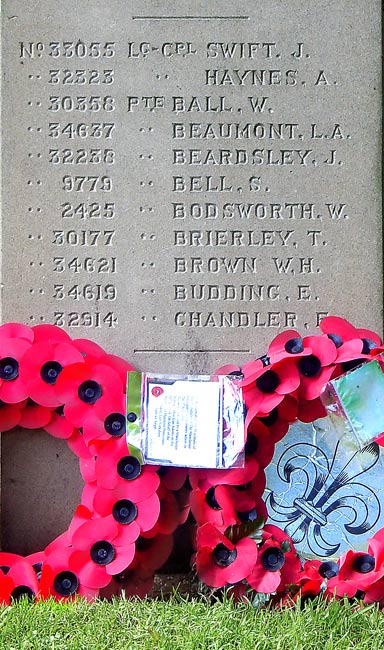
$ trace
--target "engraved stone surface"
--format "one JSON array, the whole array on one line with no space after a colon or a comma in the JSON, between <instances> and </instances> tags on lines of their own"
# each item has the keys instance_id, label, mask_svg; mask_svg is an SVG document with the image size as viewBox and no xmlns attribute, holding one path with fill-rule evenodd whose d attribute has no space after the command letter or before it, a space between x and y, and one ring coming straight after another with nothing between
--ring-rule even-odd
<instances>
[{"instance_id":1,"label":"engraved stone surface","mask_svg":"<svg viewBox=\"0 0 384 650\"><path fill-rule=\"evenodd\" d=\"M384 468L383 448L373 442L362 449L357 448L351 449L350 440L339 439L329 418L324 418L312 424L297 423L291 426L286 436L276 446L274 456L266 471L266 488L264 496L268 510L268 522L284 529L292 539L299 554L306 558L317 558L336 557L350 548L361 551L367 549L367 540L384 525L384 488L382 479Z\"/></svg>"},{"instance_id":2,"label":"engraved stone surface","mask_svg":"<svg viewBox=\"0 0 384 650\"><path fill-rule=\"evenodd\" d=\"M313 0L281 6L281 2L235 2L224 12L220 2L175 3L165 16L163 2L76 2L69 0L64 7L52 0L39 3L4 2L4 194L3 317L32 323L55 322L75 334L91 336L140 366L156 371L209 372L226 360L242 361L263 352L272 335L287 325L311 332L323 313L334 312L380 328L382 303L379 171L380 137L379 2L356 3L333 1L326 8Z\"/></svg>"},{"instance_id":3,"label":"engraved stone surface","mask_svg":"<svg viewBox=\"0 0 384 650\"><path fill-rule=\"evenodd\" d=\"M281 327L296 327L311 334L323 315L334 312L380 331L382 322L380 142L380 3L376 0L361 3L333 0L325 4L295 0L284 6L278 0L251 2L236 0L224 8L222 1L173 2L169 8L159 0L74 2L4 0L2 7L3 31L3 96L2 319L30 323L53 322L67 329L72 336L87 336L130 360L136 367L156 372L208 373L224 363L244 361L261 353Z\"/></svg>"}]
</instances>

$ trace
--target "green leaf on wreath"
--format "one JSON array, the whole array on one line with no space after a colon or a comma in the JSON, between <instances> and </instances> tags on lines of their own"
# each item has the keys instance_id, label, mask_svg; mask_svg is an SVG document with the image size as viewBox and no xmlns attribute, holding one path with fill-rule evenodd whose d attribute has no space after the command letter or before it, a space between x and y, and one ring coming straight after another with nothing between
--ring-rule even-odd
<instances>
[{"instance_id":1,"label":"green leaf on wreath","mask_svg":"<svg viewBox=\"0 0 384 650\"><path fill-rule=\"evenodd\" d=\"M246 537L253 539L258 543L262 541L262 531L264 524L264 519L260 517L255 519L255 520L229 526L225 531L225 536L234 544Z\"/></svg>"},{"instance_id":2,"label":"green leaf on wreath","mask_svg":"<svg viewBox=\"0 0 384 650\"><path fill-rule=\"evenodd\" d=\"M251 605L256 609L258 609L264 606L270 599L270 594L266 593L255 592L251 600Z\"/></svg>"},{"instance_id":3,"label":"green leaf on wreath","mask_svg":"<svg viewBox=\"0 0 384 650\"><path fill-rule=\"evenodd\" d=\"M281 549L283 552L284 553L290 552L292 549L289 541L288 540L284 540L281 544Z\"/></svg>"}]
</instances>

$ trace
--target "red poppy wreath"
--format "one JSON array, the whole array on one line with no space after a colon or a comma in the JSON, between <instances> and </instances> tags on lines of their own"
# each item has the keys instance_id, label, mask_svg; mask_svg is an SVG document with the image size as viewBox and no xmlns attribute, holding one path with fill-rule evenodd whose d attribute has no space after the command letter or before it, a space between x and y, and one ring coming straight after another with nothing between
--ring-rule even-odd
<instances>
[{"instance_id":1,"label":"red poppy wreath","mask_svg":"<svg viewBox=\"0 0 384 650\"><path fill-rule=\"evenodd\" d=\"M109 595L121 593L143 596L151 590L155 571L164 564L172 551L174 530L188 520L195 522L194 553L191 561L201 582L211 589L227 588L236 597L271 599L280 603L302 596L357 597L384 605L384 528L377 529L363 550L347 549L337 557L304 560L296 550L290 526L279 527L270 523L264 494L267 469L273 457L276 444L284 438L293 422L311 423L327 414L319 397L327 382L384 351L381 341L374 332L356 328L341 317L325 317L320 324L321 335L302 337L293 329L282 333L273 340L264 356L239 367L229 365L220 369L221 374L238 374L242 386L245 412L246 438L244 467L226 470L190 469L140 465L138 459L129 455L126 439L126 375L133 368L123 359L107 353L98 345L86 339L72 339L61 329L50 324L31 327L11 322L0 327L0 430L7 431L18 425L30 429L43 428L52 436L66 440L71 450L78 456L84 484L80 505L76 509L68 529L41 551L27 557L5 552L0 552L0 603L8 604L24 595L37 599L71 599L79 595L91 600L100 594Z\"/></svg>"}]
</instances>

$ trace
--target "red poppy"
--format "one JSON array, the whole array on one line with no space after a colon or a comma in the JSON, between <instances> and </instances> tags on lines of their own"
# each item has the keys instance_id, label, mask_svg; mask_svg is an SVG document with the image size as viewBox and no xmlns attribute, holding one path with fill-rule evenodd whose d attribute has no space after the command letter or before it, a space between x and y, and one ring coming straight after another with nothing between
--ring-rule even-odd
<instances>
[{"instance_id":1,"label":"red poppy","mask_svg":"<svg viewBox=\"0 0 384 650\"><path fill-rule=\"evenodd\" d=\"M78 350L69 342L60 342L47 340L33 344L25 354L20 364L22 373L26 377L25 381L27 386L29 397L39 404L44 406L56 408L63 403L58 397L54 387L59 375L66 366L76 363L83 363L83 358Z\"/></svg>"},{"instance_id":2,"label":"red poppy","mask_svg":"<svg viewBox=\"0 0 384 650\"><path fill-rule=\"evenodd\" d=\"M368 552L372 554L375 558L375 562L376 570L382 570L384 566L384 529L378 530L373 537L369 539L368 548Z\"/></svg>"},{"instance_id":3,"label":"red poppy","mask_svg":"<svg viewBox=\"0 0 384 650\"><path fill-rule=\"evenodd\" d=\"M247 490L256 497L260 497L264 493L266 485L266 481L265 472L261 470L257 475L252 481L247 484L238 486L234 486L234 489L241 491Z\"/></svg>"},{"instance_id":4,"label":"red poppy","mask_svg":"<svg viewBox=\"0 0 384 650\"><path fill-rule=\"evenodd\" d=\"M240 506L237 510L245 510L246 508L242 495L244 495L244 499L252 499L253 507L257 509L258 513L258 516L262 516L265 518L266 511L264 502L262 500L263 507L259 507L260 500L265 490L266 481L265 479L265 471L260 471L253 480L243 485L227 486L232 499Z\"/></svg>"},{"instance_id":5,"label":"red poppy","mask_svg":"<svg viewBox=\"0 0 384 650\"><path fill-rule=\"evenodd\" d=\"M196 568L200 579L209 586L217 588L236 583L244 579L252 570L255 564L257 557L257 546L254 540L247 538L241 539L237 544L233 544L211 524L207 523L198 529L197 538Z\"/></svg>"},{"instance_id":6,"label":"red poppy","mask_svg":"<svg viewBox=\"0 0 384 650\"><path fill-rule=\"evenodd\" d=\"M259 413L257 417L264 425L268 427L269 433L273 442L275 443L282 439L287 432L290 424L296 421L298 414L298 405L294 395L286 395L280 404L268 413ZM248 427L252 426L253 419L249 424Z\"/></svg>"},{"instance_id":7,"label":"red poppy","mask_svg":"<svg viewBox=\"0 0 384 650\"><path fill-rule=\"evenodd\" d=\"M312 600L321 594L324 599L329 600L329 595L327 591L322 591L322 583L318 581L314 580L309 580L303 584L297 594L293 596L293 602L300 600L301 604L304 604L307 600Z\"/></svg>"},{"instance_id":8,"label":"red poppy","mask_svg":"<svg viewBox=\"0 0 384 650\"><path fill-rule=\"evenodd\" d=\"M25 325L20 323L10 322L0 326L0 339L23 339L31 343L33 342L34 338L34 334L33 329Z\"/></svg>"},{"instance_id":9,"label":"red poppy","mask_svg":"<svg viewBox=\"0 0 384 650\"><path fill-rule=\"evenodd\" d=\"M91 515L89 518L91 518L93 512L97 518L98 513L94 513L93 502L95 490L97 487L96 483L89 483L87 482L84 486L81 495L81 505L86 507Z\"/></svg>"},{"instance_id":10,"label":"red poppy","mask_svg":"<svg viewBox=\"0 0 384 650\"><path fill-rule=\"evenodd\" d=\"M320 581L320 583L324 581L325 576L320 575L319 570L320 567L323 563L319 560L312 559L305 561L301 572L298 577L298 584L302 584L309 580L316 580ZM338 573L338 567L336 564L337 571Z\"/></svg>"},{"instance_id":11,"label":"red poppy","mask_svg":"<svg viewBox=\"0 0 384 650\"><path fill-rule=\"evenodd\" d=\"M3 573L0 567L0 605L11 605L11 594L15 586L14 582L11 577Z\"/></svg>"},{"instance_id":12,"label":"red poppy","mask_svg":"<svg viewBox=\"0 0 384 650\"><path fill-rule=\"evenodd\" d=\"M214 524L216 528L223 532L229 526L251 521L261 517L265 520L267 516L267 509L261 498L265 486L259 486L256 480L243 486L220 485L213 487L209 483L201 484L201 489L197 488L190 494L191 511L195 518L198 525L202 525L207 522Z\"/></svg>"},{"instance_id":13,"label":"red poppy","mask_svg":"<svg viewBox=\"0 0 384 650\"><path fill-rule=\"evenodd\" d=\"M178 526L186 522L190 510L189 501L186 503L185 498L180 498L179 493L168 490L161 484L157 492L160 500L160 511L158 520L153 530L154 532L168 535L174 532Z\"/></svg>"},{"instance_id":14,"label":"red poppy","mask_svg":"<svg viewBox=\"0 0 384 650\"><path fill-rule=\"evenodd\" d=\"M93 510L83 503L80 503L76 508L68 528L62 535L60 535L47 546L46 553L54 551L71 545L71 540L74 533L79 527L93 518Z\"/></svg>"},{"instance_id":15,"label":"red poppy","mask_svg":"<svg viewBox=\"0 0 384 650\"><path fill-rule=\"evenodd\" d=\"M255 418L250 424L248 428L246 444L245 445L245 451L246 463L250 457L257 459L260 470L268 466L273 458L275 445L271 437L267 426Z\"/></svg>"},{"instance_id":16,"label":"red poppy","mask_svg":"<svg viewBox=\"0 0 384 650\"><path fill-rule=\"evenodd\" d=\"M0 552L0 568L4 573L8 573L9 570L13 565L21 560L26 559L21 556L17 554L1 551Z\"/></svg>"},{"instance_id":17,"label":"red poppy","mask_svg":"<svg viewBox=\"0 0 384 650\"><path fill-rule=\"evenodd\" d=\"M45 551L38 551L23 558L32 566L34 570L40 585L41 572L42 570L42 565L46 558ZM40 588L39 596L41 597L41 586Z\"/></svg>"},{"instance_id":18,"label":"red poppy","mask_svg":"<svg viewBox=\"0 0 384 650\"><path fill-rule=\"evenodd\" d=\"M152 576L154 572L161 568L169 558L173 548L173 535L169 534L157 534L152 537L147 536L150 533L145 533L136 540L136 550L135 557L130 568L138 574L142 578L146 578Z\"/></svg>"},{"instance_id":19,"label":"red poppy","mask_svg":"<svg viewBox=\"0 0 384 650\"><path fill-rule=\"evenodd\" d=\"M262 518L265 524L268 517L267 509L262 497L265 487L265 476L262 470L255 479L247 485L243 486L227 486L228 493L235 507L236 518L237 518L236 524L248 523L256 520ZM264 481L260 478L264 476Z\"/></svg>"},{"instance_id":20,"label":"red poppy","mask_svg":"<svg viewBox=\"0 0 384 650\"><path fill-rule=\"evenodd\" d=\"M27 350L31 347L31 343L25 339L21 338L0 338L0 399L7 403L16 403L20 402L28 397L28 390L25 381L25 377L20 374L20 363Z\"/></svg>"},{"instance_id":21,"label":"red poppy","mask_svg":"<svg viewBox=\"0 0 384 650\"><path fill-rule=\"evenodd\" d=\"M375 569L375 564L373 556L367 554L362 552L356 553L351 550L341 555L338 561L339 570L337 575L331 578L328 582L327 586L329 591L334 595L341 597L347 597L352 598L360 588L364 588L363 585L367 586L373 582L372 575L368 575Z\"/></svg>"},{"instance_id":22,"label":"red poppy","mask_svg":"<svg viewBox=\"0 0 384 650\"><path fill-rule=\"evenodd\" d=\"M277 592L271 603L284 602L284 594L293 593L292 599L312 597L321 591L327 599L333 594L351 597L363 591L365 602L384 602L384 528L371 539L366 553L349 551L335 561L307 561L302 569L291 541L282 530L265 524L259 550L254 540L245 538L234 544L223 534L228 526L268 517L262 497L265 485L265 469L272 457L275 443L283 437L290 423L298 418L307 423L325 415L319 396L325 382L353 366L378 354L381 342L375 333L354 327L344 320L331 317L323 321L324 336L301 338L295 330L281 333L272 341L265 356L246 364L243 369L233 365L221 368L222 373L241 375L247 411L246 420L245 467L225 470L145 467L128 453L125 437L125 375L133 368L124 360L107 353L99 346L84 338L73 342L59 327L44 325L29 328L15 323L0 327L0 371L0 395L4 392L0 409L0 430L19 424L32 428L42 425L53 435L67 440L69 446L80 459L80 469L85 482L81 505L77 508L67 531L50 543L45 551L23 558L14 554L0 553L0 600L6 604L23 595L40 598L70 599L82 594L91 600L103 589L104 594L120 593L145 595L152 586L152 575L167 558L172 550L172 532L186 521L191 507L198 524L196 562L199 575L211 587L221 587L229 583L242 599L250 588L266 593ZM61 365L53 369L54 384L44 381L41 370L50 361Z\"/></svg>"},{"instance_id":23,"label":"red poppy","mask_svg":"<svg viewBox=\"0 0 384 650\"><path fill-rule=\"evenodd\" d=\"M202 470L191 469L189 472L189 478L192 488L200 487L200 485L206 481L212 486L224 484L229 485L242 485L247 483L252 480L257 475L259 468L259 464L255 458L250 458L243 468L217 469L208 469Z\"/></svg>"},{"instance_id":24,"label":"red poppy","mask_svg":"<svg viewBox=\"0 0 384 650\"><path fill-rule=\"evenodd\" d=\"M40 325L32 326L32 330L34 338L33 339L34 343L71 343L71 337L63 329L51 324L38 324Z\"/></svg>"},{"instance_id":25,"label":"red poppy","mask_svg":"<svg viewBox=\"0 0 384 650\"><path fill-rule=\"evenodd\" d=\"M150 493L154 493L159 485L160 480L156 472L156 466L145 465L141 465L139 461L128 453L126 442L124 437L106 441L100 450L95 463L95 472L98 485L103 488L111 490L121 484L130 483L137 491L138 495L149 486Z\"/></svg>"},{"instance_id":26,"label":"red poppy","mask_svg":"<svg viewBox=\"0 0 384 650\"><path fill-rule=\"evenodd\" d=\"M169 535L173 533L179 525L183 524L187 519L189 512L189 507L185 507L185 505L180 505L175 492L168 490L160 483L157 494L160 500L160 509L159 516L155 525L150 530L146 532L147 536L152 537L159 534L165 535Z\"/></svg>"},{"instance_id":27,"label":"red poppy","mask_svg":"<svg viewBox=\"0 0 384 650\"><path fill-rule=\"evenodd\" d=\"M71 340L72 344L80 351L83 357L87 359L87 361L92 360L96 360L101 359L107 354L101 346L90 340L81 338Z\"/></svg>"},{"instance_id":28,"label":"red poppy","mask_svg":"<svg viewBox=\"0 0 384 650\"><path fill-rule=\"evenodd\" d=\"M370 585L366 588L363 600L364 603L367 604L379 603L382 608L384 604L384 578L382 578Z\"/></svg>"},{"instance_id":29,"label":"red poppy","mask_svg":"<svg viewBox=\"0 0 384 650\"><path fill-rule=\"evenodd\" d=\"M96 466L95 457L90 455L89 457L85 458L80 458L79 464L82 477L85 482L88 483L96 482Z\"/></svg>"},{"instance_id":30,"label":"red poppy","mask_svg":"<svg viewBox=\"0 0 384 650\"><path fill-rule=\"evenodd\" d=\"M72 552L68 559L68 567L79 579L81 584L94 589L106 586L111 581L111 576L120 572L127 568L133 560L135 549L135 545L124 540L124 533L119 529L123 528L111 516L87 521L76 529L71 538Z\"/></svg>"},{"instance_id":31,"label":"red poppy","mask_svg":"<svg viewBox=\"0 0 384 650\"><path fill-rule=\"evenodd\" d=\"M54 437L61 439L68 439L72 437L75 433L80 437L80 432L75 428L73 424L68 421L64 415L64 411L63 407L59 407L51 412L51 417L49 422L44 427L45 431Z\"/></svg>"},{"instance_id":32,"label":"red poppy","mask_svg":"<svg viewBox=\"0 0 384 650\"><path fill-rule=\"evenodd\" d=\"M0 603L5 604L9 604L13 601L20 600L23 596L34 600L37 596L39 591L39 585L36 574L32 566L23 558L21 558L5 571L0 568Z\"/></svg>"},{"instance_id":33,"label":"red poppy","mask_svg":"<svg viewBox=\"0 0 384 650\"><path fill-rule=\"evenodd\" d=\"M298 406L298 412L297 419L303 422L308 423L314 422L316 420L325 417L327 414L326 410L319 397L309 401L301 400Z\"/></svg>"},{"instance_id":34,"label":"red poppy","mask_svg":"<svg viewBox=\"0 0 384 650\"><path fill-rule=\"evenodd\" d=\"M293 543L287 535L275 526L266 525L263 531L263 541L259 548L258 556L256 564L253 570L247 577L247 581L252 588L261 593L272 593L284 589L287 584L295 583L296 584L301 567L301 563L294 549Z\"/></svg>"},{"instance_id":35,"label":"red poppy","mask_svg":"<svg viewBox=\"0 0 384 650\"><path fill-rule=\"evenodd\" d=\"M78 427L81 427L85 420L90 414L94 408L95 404L99 401L106 404L110 403L116 393L123 393L123 386L119 374L107 365L100 363L85 360L83 363L76 363L66 367L60 373L54 386L55 391L60 403L64 404L64 413L68 420Z\"/></svg>"},{"instance_id":36,"label":"red poppy","mask_svg":"<svg viewBox=\"0 0 384 650\"><path fill-rule=\"evenodd\" d=\"M180 490L173 492L178 504L179 508L179 515L178 517L179 525L183 524L187 521L190 511L190 494L191 490L187 487L182 487Z\"/></svg>"},{"instance_id":37,"label":"red poppy","mask_svg":"<svg viewBox=\"0 0 384 650\"><path fill-rule=\"evenodd\" d=\"M338 562L340 569L337 576L333 577L328 583L328 589L340 596L353 597L358 590L365 590L375 583L382 579L384 575L384 529L380 529L369 541L367 553L361 552L348 551L340 556Z\"/></svg>"},{"instance_id":38,"label":"red poppy","mask_svg":"<svg viewBox=\"0 0 384 650\"><path fill-rule=\"evenodd\" d=\"M57 600L71 600L76 596L82 596L91 602L99 593L99 588L91 588L82 584L78 575L68 569L70 557L73 551L72 548L63 546L45 555L42 565L40 584L40 590L41 594L44 598L53 597Z\"/></svg>"},{"instance_id":39,"label":"red poppy","mask_svg":"<svg viewBox=\"0 0 384 650\"><path fill-rule=\"evenodd\" d=\"M92 455L87 447L79 430L75 428L73 433L70 437L66 439L68 446L75 455L82 459L88 459L92 458Z\"/></svg>"},{"instance_id":40,"label":"red poppy","mask_svg":"<svg viewBox=\"0 0 384 650\"><path fill-rule=\"evenodd\" d=\"M299 401L305 400L306 401L316 399L320 394L331 377L334 370L334 364L337 354L337 350L333 341L326 337L310 336L304 338L305 344L311 347L312 351L311 355L300 358L297 365L300 375Z\"/></svg>"},{"instance_id":41,"label":"red poppy","mask_svg":"<svg viewBox=\"0 0 384 650\"><path fill-rule=\"evenodd\" d=\"M356 328L345 319L333 316L323 318L320 324L320 328L329 339L333 341L337 349L337 355L336 362L344 364L344 371L351 369L357 362L359 358L363 359L369 357L370 352L382 344L379 336L373 331L361 328Z\"/></svg>"},{"instance_id":42,"label":"red poppy","mask_svg":"<svg viewBox=\"0 0 384 650\"><path fill-rule=\"evenodd\" d=\"M305 344L299 333L295 330L286 330L275 337L269 346L266 356L269 360L271 365L285 358L305 356L311 354L311 348Z\"/></svg>"},{"instance_id":43,"label":"red poppy","mask_svg":"<svg viewBox=\"0 0 384 650\"><path fill-rule=\"evenodd\" d=\"M116 355L111 354L107 354L103 357L102 362L114 369L119 375L125 390L127 379L127 373L137 370L124 359Z\"/></svg>"},{"instance_id":44,"label":"red poppy","mask_svg":"<svg viewBox=\"0 0 384 650\"><path fill-rule=\"evenodd\" d=\"M132 534L132 541L136 540L142 531L146 531L151 530L158 520L160 509L160 505L159 498L149 481L140 484L140 490L136 481L127 481L123 484L118 486L112 490L108 490L95 486L88 485L88 490L93 493L92 506L95 512L103 517L110 515L123 527L127 535L128 527Z\"/></svg>"},{"instance_id":45,"label":"red poppy","mask_svg":"<svg viewBox=\"0 0 384 650\"><path fill-rule=\"evenodd\" d=\"M241 382L243 389L243 396L247 411L245 422L246 427L258 413L268 413L277 406L283 400L284 396L291 393L297 389L300 383L300 378L298 370L294 361L290 359L285 359L269 367L264 367L262 363L256 366L257 361L252 364L247 364L243 368L244 378ZM301 357L299 361L304 361L310 357Z\"/></svg>"},{"instance_id":46,"label":"red poppy","mask_svg":"<svg viewBox=\"0 0 384 650\"><path fill-rule=\"evenodd\" d=\"M304 564L302 571L298 574L297 583L301 588L298 596L305 598L309 596L315 596L322 592L324 597L329 598L333 596L332 592L328 587L328 582L337 576L339 572L339 564L333 560L327 560L323 561L319 560L307 560Z\"/></svg>"},{"instance_id":47,"label":"red poppy","mask_svg":"<svg viewBox=\"0 0 384 650\"><path fill-rule=\"evenodd\" d=\"M28 399L22 411L21 416L19 423L20 426L29 429L33 429L42 428L47 426L51 420L52 416L52 410L48 408L35 403L32 399Z\"/></svg>"},{"instance_id":48,"label":"red poppy","mask_svg":"<svg viewBox=\"0 0 384 650\"><path fill-rule=\"evenodd\" d=\"M169 467L163 466L159 468L158 467L157 472L160 478L161 484L168 490L176 491L181 489L185 483L188 475L188 469L180 467Z\"/></svg>"},{"instance_id":49,"label":"red poppy","mask_svg":"<svg viewBox=\"0 0 384 650\"><path fill-rule=\"evenodd\" d=\"M203 489L197 488L190 493L190 500L191 510L198 525L201 526L208 522L215 525L216 529L224 532L227 527L234 524L239 523L234 504L228 491L228 487L224 485L212 486L206 483ZM252 506L252 499L249 499L249 503L246 503L244 510L249 510Z\"/></svg>"},{"instance_id":50,"label":"red poppy","mask_svg":"<svg viewBox=\"0 0 384 650\"><path fill-rule=\"evenodd\" d=\"M270 366L269 360L264 356L251 361L245 363L241 370L240 382L243 387L249 384L253 384L256 379L264 372L264 369Z\"/></svg>"},{"instance_id":51,"label":"red poppy","mask_svg":"<svg viewBox=\"0 0 384 650\"><path fill-rule=\"evenodd\" d=\"M129 568L114 576L109 584L100 591L100 597L103 598L110 599L115 596L134 597L142 599L146 597L152 589L154 581L154 577L153 574L144 578L139 570L135 571L129 567Z\"/></svg>"},{"instance_id":52,"label":"red poppy","mask_svg":"<svg viewBox=\"0 0 384 650\"><path fill-rule=\"evenodd\" d=\"M12 429L19 424L22 416L22 411L26 404L27 400L24 400L21 402L9 405L4 402L0 400L0 431L4 432Z\"/></svg>"},{"instance_id":53,"label":"red poppy","mask_svg":"<svg viewBox=\"0 0 384 650\"><path fill-rule=\"evenodd\" d=\"M125 407L126 398L123 392L117 393L112 395L108 401L100 402L96 402L92 411L88 415L84 421L82 428L84 441L88 446L107 440L116 439L125 436L126 430L126 420Z\"/></svg>"}]
</instances>

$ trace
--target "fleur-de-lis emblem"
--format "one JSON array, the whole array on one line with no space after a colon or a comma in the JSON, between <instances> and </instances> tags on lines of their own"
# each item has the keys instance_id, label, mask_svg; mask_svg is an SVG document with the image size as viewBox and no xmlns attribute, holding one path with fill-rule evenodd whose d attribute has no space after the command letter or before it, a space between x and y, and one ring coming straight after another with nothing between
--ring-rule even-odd
<instances>
[{"instance_id":1,"label":"fleur-de-lis emblem","mask_svg":"<svg viewBox=\"0 0 384 650\"><path fill-rule=\"evenodd\" d=\"M372 443L364 448L353 453L340 469L340 456L345 458L345 452L338 441L332 457L328 457L321 448L314 444L301 442L287 447L276 462L276 472L281 482L278 490L269 491L266 501L271 522L283 527L296 546L302 544L316 557L328 557L336 554L344 541L349 546L347 539L350 535L355 536L362 535L372 529L379 519L381 512L380 502L373 489L362 482L362 475L372 468L378 462L380 451L377 443Z\"/></svg>"}]
</instances>

